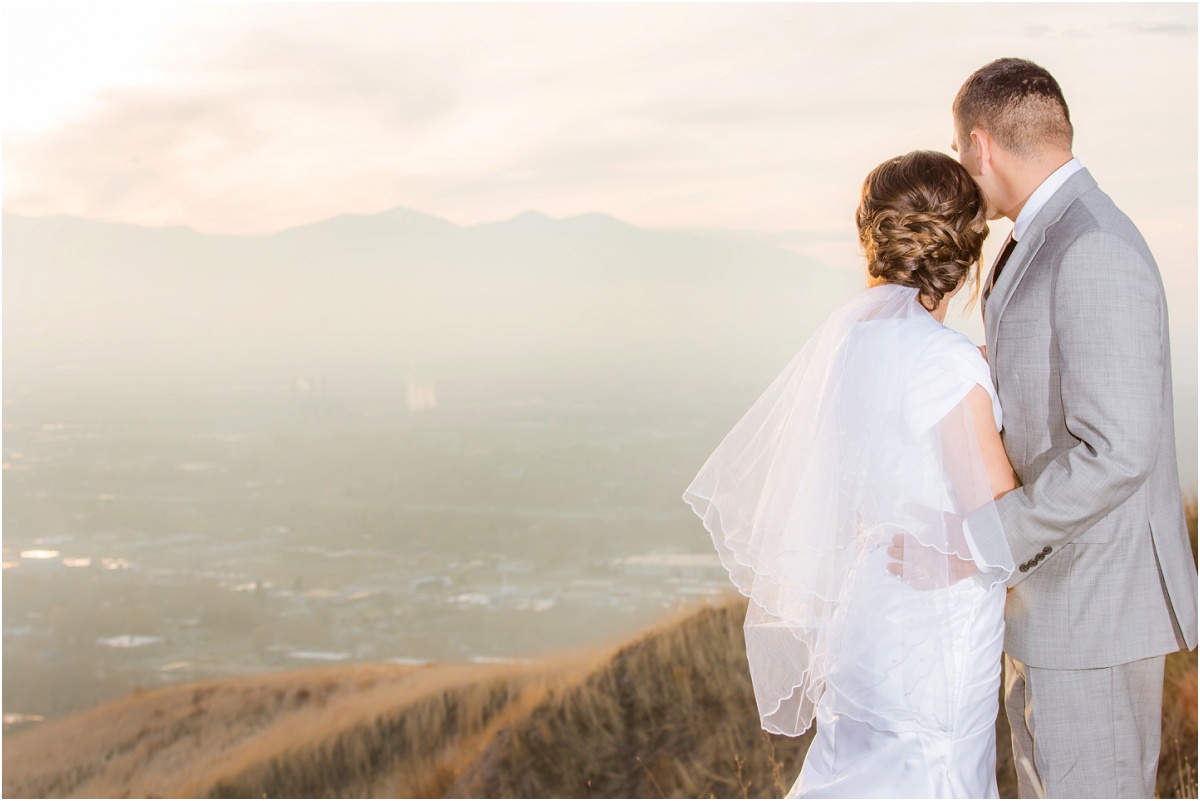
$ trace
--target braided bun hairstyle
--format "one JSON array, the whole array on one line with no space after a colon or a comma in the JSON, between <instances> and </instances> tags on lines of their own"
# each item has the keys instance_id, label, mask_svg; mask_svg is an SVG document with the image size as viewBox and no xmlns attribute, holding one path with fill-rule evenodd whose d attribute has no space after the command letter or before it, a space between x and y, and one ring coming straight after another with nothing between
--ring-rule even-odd
<instances>
[{"instance_id":1,"label":"braided bun hairstyle","mask_svg":"<svg viewBox=\"0 0 1200 801\"><path fill-rule=\"evenodd\" d=\"M945 297L973 275L972 301L978 291L979 266L984 240L988 234L986 203L980 189L964 167L948 155L932 151L914 151L882 163L870 172L863 183L861 200L856 213L856 223L872 283L891 283L918 289L918 299L927 310L934 311Z\"/></svg>"}]
</instances>

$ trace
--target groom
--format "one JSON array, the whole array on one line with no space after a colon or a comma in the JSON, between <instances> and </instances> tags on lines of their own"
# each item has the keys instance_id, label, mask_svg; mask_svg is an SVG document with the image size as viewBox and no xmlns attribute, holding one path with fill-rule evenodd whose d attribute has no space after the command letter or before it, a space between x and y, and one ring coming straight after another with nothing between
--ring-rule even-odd
<instances>
[{"instance_id":1,"label":"groom","mask_svg":"<svg viewBox=\"0 0 1200 801\"><path fill-rule=\"evenodd\" d=\"M1062 91L1050 73L1027 60L1004 58L984 66L966 80L953 103L955 152L986 195L991 219L1010 218L1014 230L983 286L987 354L1004 415L1003 442L1022 486L996 500L1002 531L981 516L967 521L978 552L993 565L1001 563L1005 541L1016 564L1006 605L1005 694L1022 797L1153 797L1158 760L1164 655L1197 644L1197 578L1183 515L1175 446L1166 300L1157 264L1138 229L1111 201L1071 152L1073 130Z\"/></svg>"}]
</instances>

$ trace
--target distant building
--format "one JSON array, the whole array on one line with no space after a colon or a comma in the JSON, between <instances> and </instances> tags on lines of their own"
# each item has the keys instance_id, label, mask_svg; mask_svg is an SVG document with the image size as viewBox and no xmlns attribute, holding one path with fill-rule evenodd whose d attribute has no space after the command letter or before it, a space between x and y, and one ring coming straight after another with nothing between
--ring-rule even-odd
<instances>
[{"instance_id":1,"label":"distant building","mask_svg":"<svg viewBox=\"0 0 1200 801\"><path fill-rule=\"evenodd\" d=\"M433 383L421 383L409 378L407 385L407 406L410 411L432 410L437 408L437 400L435 387Z\"/></svg>"},{"instance_id":2,"label":"distant building","mask_svg":"<svg viewBox=\"0 0 1200 801\"><path fill-rule=\"evenodd\" d=\"M107 638L97 638L96 643L104 646L116 648L135 648L164 642L162 637L125 634Z\"/></svg>"},{"instance_id":3,"label":"distant building","mask_svg":"<svg viewBox=\"0 0 1200 801\"><path fill-rule=\"evenodd\" d=\"M335 662L348 660L352 655L348 652L334 652L303 650L296 650L288 653L287 656L293 659Z\"/></svg>"}]
</instances>

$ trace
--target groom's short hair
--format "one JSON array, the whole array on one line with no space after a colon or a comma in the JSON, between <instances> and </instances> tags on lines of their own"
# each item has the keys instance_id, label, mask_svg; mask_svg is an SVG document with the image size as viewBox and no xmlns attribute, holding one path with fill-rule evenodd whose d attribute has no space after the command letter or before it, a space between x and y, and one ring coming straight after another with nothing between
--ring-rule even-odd
<instances>
[{"instance_id":1,"label":"groom's short hair","mask_svg":"<svg viewBox=\"0 0 1200 801\"><path fill-rule=\"evenodd\" d=\"M1073 130L1067 105L1059 84L1047 70L1029 60L1014 58L1002 58L989 63L972 74L961 87L954 101L953 112L957 133L961 141L966 141L972 129L979 128L985 131L1002 147L1023 157L1033 157L1046 145L1071 151Z\"/></svg>"}]
</instances>

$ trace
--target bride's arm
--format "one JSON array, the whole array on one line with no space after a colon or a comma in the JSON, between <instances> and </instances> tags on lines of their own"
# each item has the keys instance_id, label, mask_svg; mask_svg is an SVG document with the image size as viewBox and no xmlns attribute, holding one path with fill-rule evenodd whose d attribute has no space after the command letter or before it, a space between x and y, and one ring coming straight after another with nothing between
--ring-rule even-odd
<instances>
[{"instance_id":1,"label":"bride's arm","mask_svg":"<svg viewBox=\"0 0 1200 801\"><path fill-rule=\"evenodd\" d=\"M967 507L955 513L943 513L942 520L952 553L933 556L934 561L944 560L950 582L954 582L977 574L986 564L965 524L965 514L1016 488L1019 484L1006 453L994 421L991 396L983 386L977 384L968 392L965 401L970 418L969 424L961 412L951 412L939 424L946 478L950 483L955 496ZM919 566L915 573L905 573L906 539L898 533L887 551L896 561L888 565L889 572L902 577L916 589L932 589L943 585L936 578L927 583L921 581L922 572ZM988 483L987 489L978 484L978 471L971 466L981 456ZM915 557L910 554L911 566L919 565L921 559L932 557L924 548L917 548ZM929 576L941 576L941 570L929 570ZM977 449L978 457L970 454Z\"/></svg>"},{"instance_id":2,"label":"bride's arm","mask_svg":"<svg viewBox=\"0 0 1200 801\"><path fill-rule=\"evenodd\" d=\"M977 385L967 394L967 402L974 424L976 437L986 470L993 497L997 499L1006 493L1020 486L994 423L991 397L984 387Z\"/></svg>"},{"instance_id":3,"label":"bride's arm","mask_svg":"<svg viewBox=\"0 0 1200 801\"><path fill-rule=\"evenodd\" d=\"M977 385L968 393L967 403L974 426L976 439L983 461L993 499L997 499L1020 486L994 422L991 397L983 386ZM962 533L966 544L971 552L973 565L969 566L964 565L963 576L973 573L972 568L980 567L978 550L965 519L962 523Z\"/></svg>"}]
</instances>

